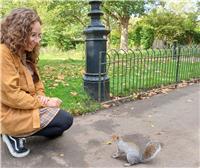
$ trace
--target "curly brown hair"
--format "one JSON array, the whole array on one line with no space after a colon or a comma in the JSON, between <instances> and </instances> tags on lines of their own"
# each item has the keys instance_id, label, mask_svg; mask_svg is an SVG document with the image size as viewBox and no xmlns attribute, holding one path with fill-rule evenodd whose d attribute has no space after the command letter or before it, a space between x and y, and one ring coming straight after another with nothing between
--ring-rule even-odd
<instances>
[{"instance_id":1,"label":"curly brown hair","mask_svg":"<svg viewBox=\"0 0 200 168\"><path fill-rule=\"evenodd\" d=\"M28 43L30 34L31 34L32 29L32 25L36 22L40 22L38 23L42 24L41 20L36 11L26 8L19 8L12 10L10 14L3 19L1 23L1 43L5 44L11 51L14 54L22 58L22 56L25 52L25 48ZM37 62L39 53L39 45L38 45L33 49L34 50L27 55L31 56L30 61L35 64Z\"/></svg>"}]
</instances>

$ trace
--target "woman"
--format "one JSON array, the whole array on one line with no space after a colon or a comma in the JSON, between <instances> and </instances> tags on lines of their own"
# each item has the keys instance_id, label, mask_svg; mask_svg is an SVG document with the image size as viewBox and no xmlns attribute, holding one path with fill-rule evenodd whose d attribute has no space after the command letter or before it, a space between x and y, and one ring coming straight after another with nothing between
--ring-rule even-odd
<instances>
[{"instance_id":1,"label":"woman","mask_svg":"<svg viewBox=\"0 0 200 168\"><path fill-rule=\"evenodd\" d=\"M50 98L45 96L44 92L44 88L39 76L36 64L38 60L39 48L39 43L41 39L41 20L35 11L25 8L20 8L12 11L1 23L1 42L0 46L1 56L1 114L0 118L1 126L0 132L3 140L6 144L11 154L15 157L23 157L29 154L30 150L24 147L24 143L25 137L38 135L52 138L59 136L73 124L73 117L68 113L60 109L61 100L57 98Z\"/></svg>"}]
</instances>

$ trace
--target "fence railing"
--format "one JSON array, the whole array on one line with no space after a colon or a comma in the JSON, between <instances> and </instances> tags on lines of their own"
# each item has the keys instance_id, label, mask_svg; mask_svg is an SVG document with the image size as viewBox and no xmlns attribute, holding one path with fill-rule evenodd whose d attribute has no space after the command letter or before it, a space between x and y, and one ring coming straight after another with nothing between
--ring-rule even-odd
<instances>
[{"instance_id":1,"label":"fence railing","mask_svg":"<svg viewBox=\"0 0 200 168\"><path fill-rule=\"evenodd\" d=\"M129 49L128 51L112 49L107 52L107 61L100 64L100 68L106 68L110 83L110 95L111 99L116 97L120 99L121 97L125 97L131 95L136 92L147 90L158 87L162 85L166 85L180 82L182 80L188 80L192 78L200 78L200 46L195 46L193 47L181 47L162 49L137 50ZM98 75L101 77L101 74Z\"/></svg>"}]
</instances>

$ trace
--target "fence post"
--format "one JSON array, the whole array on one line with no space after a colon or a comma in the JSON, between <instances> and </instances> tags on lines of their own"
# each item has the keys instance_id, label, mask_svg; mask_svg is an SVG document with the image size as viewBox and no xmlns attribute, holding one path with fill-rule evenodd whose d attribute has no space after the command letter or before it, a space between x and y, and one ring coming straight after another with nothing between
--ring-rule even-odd
<instances>
[{"instance_id":1,"label":"fence post","mask_svg":"<svg viewBox=\"0 0 200 168\"><path fill-rule=\"evenodd\" d=\"M173 43L172 57L174 59L178 58L177 57L177 42L175 40Z\"/></svg>"},{"instance_id":2,"label":"fence post","mask_svg":"<svg viewBox=\"0 0 200 168\"><path fill-rule=\"evenodd\" d=\"M180 81L179 76L180 60L180 56L181 52L180 53L181 48L178 44L177 51L178 51L177 54L177 60L176 73L176 84Z\"/></svg>"},{"instance_id":3,"label":"fence post","mask_svg":"<svg viewBox=\"0 0 200 168\"><path fill-rule=\"evenodd\" d=\"M108 35L110 31L106 30L105 26L101 23L100 18L100 17L104 13L100 11L100 6L102 2L101 0L90 0L89 3L91 6L91 12L87 15L91 17L91 24L85 29L84 33L86 37L86 52L85 50L86 58L86 64L85 73L83 78L84 82L84 88L85 90L93 99L102 101L110 99L109 98L109 79L106 73L106 49L107 35Z\"/></svg>"}]
</instances>

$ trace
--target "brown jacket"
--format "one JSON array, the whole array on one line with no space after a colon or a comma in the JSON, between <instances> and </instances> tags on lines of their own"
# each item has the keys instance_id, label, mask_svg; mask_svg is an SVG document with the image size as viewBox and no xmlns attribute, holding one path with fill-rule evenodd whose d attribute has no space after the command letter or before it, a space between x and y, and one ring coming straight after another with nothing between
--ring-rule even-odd
<instances>
[{"instance_id":1,"label":"brown jacket","mask_svg":"<svg viewBox=\"0 0 200 168\"><path fill-rule=\"evenodd\" d=\"M31 74L27 68L22 64L18 56L12 54L8 48L4 44L0 44L0 54L1 82L0 86L1 92L0 91L1 97L0 122L1 126L0 129L0 133L6 134L14 136L19 136L22 134L30 133L39 129L40 127L40 121L39 110L42 106L37 97L37 95L44 95L44 88L42 82L40 81L34 84L32 78Z\"/></svg>"}]
</instances>

